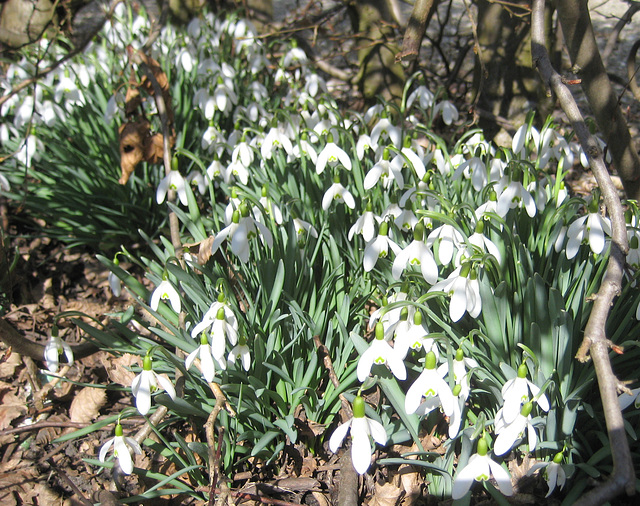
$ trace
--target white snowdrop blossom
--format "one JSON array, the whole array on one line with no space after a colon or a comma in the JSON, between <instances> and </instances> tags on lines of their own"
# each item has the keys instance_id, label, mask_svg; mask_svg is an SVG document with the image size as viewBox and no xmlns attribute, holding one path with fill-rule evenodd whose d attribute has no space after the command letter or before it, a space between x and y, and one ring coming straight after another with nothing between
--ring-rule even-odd
<instances>
[{"instance_id":1,"label":"white snowdrop blossom","mask_svg":"<svg viewBox=\"0 0 640 506\"><path fill-rule=\"evenodd\" d=\"M386 147L383 151L382 157L369 171L365 177L363 185L366 190L373 188L382 177L382 183L383 187L388 189L395 180L399 188L404 188L404 179L401 170L402 166L399 167L391 163L389 151Z\"/></svg>"},{"instance_id":2,"label":"white snowdrop blossom","mask_svg":"<svg viewBox=\"0 0 640 506\"><path fill-rule=\"evenodd\" d=\"M152 294L150 302L150 306L152 310L157 311L160 300L168 301L175 312L179 313L181 309L181 302L179 294L168 279L164 279L156 288Z\"/></svg>"},{"instance_id":3,"label":"white snowdrop blossom","mask_svg":"<svg viewBox=\"0 0 640 506\"><path fill-rule=\"evenodd\" d=\"M347 421L338 426L330 438L329 443L329 447L333 453L337 453L339 448L350 429L352 443L351 452L351 460L356 471L360 474L366 473L369 468L371 463L372 451L370 436L379 444L383 446L387 444L387 435L383 426L378 422L365 416L365 401L359 394L354 400L353 405L353 417Z\"/></svg>"},{"instance_id":4,"label":"white snowdrop blossom","mask_svg":"<svg viewBox=\"0 0 640 506\"><path fill-rule=\"evenodd\" d=\"M351 209L355 209L355 200L353 196L340 182L340 178L336 176L333 183L325 193L322 200L322 207L326 212L334 201L342 202Z\"/></svg>"},{"instance_id":5,"label":"white snowdrop blossom","mask_svg":"<svg viewBox=\"0 0 640 506\"><path fill-rule=\"evenodd\" d=\"M529 217L533 218L537 211L536 203L533 197L524 187L520 181L512 181L508 182L508 176L503 176L496 186L503 189L498 198L496 206L496 212L499 216L504 218L507 214L509 210L519 207L524 207Z\"/></svg>"},{"instance_id":6,"label":"white snowdrop blossom","mask_svg":"<svg viewBox=\"0 0 640 506\"><path fill-rule=\"evenodd\" d=\"M502 260L500 252L497 246L488 238L484 234L484 220L479 220L476 225L475 231L468 239L468 243L483 252L486 252L490 254L496 259L499 264L501 264Z\"/></svg>"},{"instance_id":7,"label":"white snowdrop blossom","mask_svg":"<svg viewBox=\"0 0 640 506\"><path fill-rule=\"evenodd\" d=\"M109 272L108 279L109 286L115 298L116 297L120 297L122 290L122 281L118 278L116 274L112 272Z\"/></svg>"},{"instance_id":8,"label":"white snowdrop blossom","mask_svg":"<svg viewBox=\"0 0 640 506\"><path fill-rule=\"evenodd\" d=\"M461 389L460 397L465 401L468 399L470 392L470 385L469 380L470 372L466 368L473 369L479 367L477 361L469 357L465 357L462 349L458 349L452 363L452 367L453 377L456 385L460 385ZM449 363L445 361L438 369L443 377L449 370Z\"/></svg>"},{"instance_id":9,"label":"white snowdrop blossom","mask_svg":"<svg viewBox=\"0 0 640 506\"><path fill-rule=\"evenodd\" d=\"M431 351L426 355L425 362L425 368L408 390L405 399L405 410L407 414L417 413L420 415L426 415L434 409L440 406L445 415L451 416L454 409L454 404L457 400L454 396L448 384L444 380L436 368L436 357L435 352Z\"/></svg>"},{"instance_id":10,"label":"white snowdrop blossom","mask_svg":"<svg viewBox=\"0 0 640 506\"><path fill-rule=\"evenodd\" d=\"M470 179L475 190L479 192L487 185L488 177L486 166L480 157L473 157L465 161L457 167L452 177L453 180L457 180L462 174L466 179Z\"/></svg>"},{"instance_id":11,"label":"white snowdrop blossom","mask_svg":"<svg viewBox=\"0 0 640 506\"><path fill-rule=\"evenodd\" d=\"M270 249L273 245L273 237L269 229L262 223L251 216L247 205L244 203L239 206L241 208L233 212L232 217L232 222L215 236L212 246L212 254L216 252L217 250L225 240L231 240L231 251L240 258L241 262L246 263L249 259L250 250L248 242L259 234Z\"/></svg>"},{"instance_id":12,"label":"white snowdrop blossom","mask_svg":"<svg viewBox=\"0 0 640 506\"><path fill-rule=\"evenodd\" d=\"M515 443L523 434L526 429L527 433L529 450L533 452L537 445L537 435L534 427L531 422L532 401L525 402L520 411L512 421L507 423L504 417L504 407L497 412L495 419L495 432L497 435L494 445L494 453L497 455L503 455L510 451Z\"/></svg>"},{"instance_id":13,"label":"white snowdrop blossom","mask_svg":"<svg viewBox=\"0 0 640 506\"><path fill-rule=\"evenodd\" d=\"M382 324L383 324L385 339L389 340L394 333L396 327L400 321L403 307L396 307L393 309L387 310L387 305L397 302L407 300L408 295L407 291L408 287L404 287L398 292L393 294L387 298L383 296L382 306L371 313L368 328L373 331L379 319ZM409 312L408 317L412 318L414 307L411 305L407 307Z\"/></svg>"},{"instance_id":14,"label":"white snowdrop blossom","mask_svg":"<svg viewBox=\"0 0 640 506\"><path fill-rule=\"evenodd\" d=\"M457 500L463 498L469 491L474 482L488 481L492 475L497 483L500 491L506 496L511 496L513 493L510 474L502 466L494 461L487 455L488 447L485 439L482 437L478 440L477 453L470 457L465 467L458 470L454 479L452 490L452 499Z\"/></svg>"},{"instance_id":15,"label":"white snowdrop blossom","mask_svg":"<svg viewBox=\"0 0 640 506\"><path fill-rule=\"evenodd\" d=\"M611 224L609 218L601 216L598 212L591 212L586 215L579 218L570 224L567 230L566 235L568 239L565 251L567 259L571 259L576 256L582 243L588 241L590 247L593 253L600 254L604 251L606 244L605 235L611 235Z\"/></svg>"},{"instance_id":16,"label":"white snowdrop blossom","mask_svg":"<svg viewBox=\"0 0 640 506\"><path fill-rule=\"evenodd\" d=\"M115 428L115 436L104 444L101 448L99 454L99 461L104 462L108 452L113 445L113 453L116 458L121 469L127 475L131 474L133 470L133 463L131 453L132 450L135 454L141 454L142 450L139 444L132 438L123 436L123 430L121 425L118 421Z\"/></svg>"},{"instance_id":17,"label":"white snowdrop blossom","mask_svg":"<svg viewBox=\"0 0 640 506\"><path fill-rule=\"evenodd\" d=\"M368 243L374 238L376 221L379 223L383 220L372 212L372 204L370 200L366 204L365 212L357 219L348 232L348 239L351 240L355 234L361 234L364 240Z\"/></svg>"},{"instance_id":18,"label":"white snowdrop blossom","mask_svg":"<svg viewBox=\"0 0 640 506\"><path fill-rule=\"evenodd\" d=\"M151 405L151 394L160 388L164 389L171 398L175 401L176 395L175 388L169 379L154 372L152 368L152 361L150 356L145 355L143 362L143 370L134 379L131 386L132 392L136 400L136 406L141 415L145 415L149 412Z\"/></svg>"},{"instance_id":19,"label":"white snowdrop blossom","mask_svg":"<svg viewBox=\"0 0 640 506\"><path fill-rule=\"evenodd\" d=\"M426 245L431 248L434 244L438 245L437 257L442 265L448 265L454 257L454 253L461 249L465 243L465 238L456 228L449 224L445 224L431 231L426 240Z\"/></svg>"},{"instance_id":20,"label":"white snowdrop blossom","mask_svg":"<svg viewBox=\"0 0 640 506\"><path fill-rule=\"evenodd\" d=\"M527 472L527 476L531 476L538 470L543 469L544 477L549 489L545 497L548 498L554 491L558 487L561 491L566 483L567 475L562 465L563 455L561 451L554 456L553 460L546 462L539 462L533 465Z\"/></svg>"},{"instance_id":21,"label":"white snowdrop blossom","mask_svg":"<svg viewBox=\"0 0 640 506\"><path fill-rule=\"evenodd\" d=\"M297 238L297 243L299 248L303 248L306 242L307 237L310 236L318 239L318 233L316 229L309 223L305 221L298 218L294 218L293 223Z\"/></svg>"},{"instance_id":22,"label":"white snowdrop blossom","mask_svg":"<svg viewBox=\"0 0 640 506\"><path fill-rule=\"evenodd\" d=\"M162 204L164 201L169 190L173 190L176 191L180 201L184 206L188 205L188 201L186 191L186 181L179 172L175 170L171 170L162 180L158 186L156 193L156 200L158 204Z\"/></svg>"},{"instance_id":23,"label":"white snowdrop blossom","mask_svg":"<svg viewBox=\"0 0 640 506\"><path fill-rule=\"evenodd\" d=\"M423 348L428 352L433 351L437 358L439 354L438 349L433 338L428 337L429 331L423 321L422 314L420 311L415 311L412 321L408 319L408 309L406 315L406 320L401 320L395 329L394 349L396 353L400 358L405 359L409 349L417 351Z\"/></svg>"},{"instance_id":24,"label":"white snowdrop blossom","mask_svg":"<svg viewBox=\"0 0 640 506\"><path fill-rule=\"evenodd\" d=\"M188 371L193 364L196 358L200 358L200 366L203 376L208 383L213 382L215 374L215 366L211 348L209 344L207 336L203 333L200 337L200 345L192 352L188 355L185 361L185 367ZM221 369L226 369L226 363L223 358L222 362L219 362Z\"/></svg>"},{"instance_id":25,"label":"white snowdrop blossom","mask_svg":"<svg viewBox=\"0 0 640 506\"><path fill-rule=\"evenodd\" d=\"M406 109L409 110L413 104L416 101L423 110L430 108L434 102L434 95L425 85L420 85L410 94L407 100Z\"/></svg>"},{"instance_id":26,"label":"white snowdrop blossom","mask_svg":"<svg viewBox=\"0 0 640 506\"><path fill-rule=\"evenodd\" d=\"M401 251L399 246L388 237L389 228L387 222L381 222L377 237L366 245L365 248L363 258L363 264L365 272L370 272L375 266L379 258L387 257L390 248L396 254Z\"/></svg>"},{"instance_id":27,"label":"white snowdrop blossom","mask_svg":"<svg viewBox=\"0 0 640 506\"><path fill-rule=\"evenodd\" d=\"M235 363L238 357L245 371L249 371L250 366L251 362L250 350L247 344L246 339L247 338L242 335L238 338L238 342L232 349L229 354L227 359L229 363Z\"/></svg>"},{"instance_id":28,"label":"white snowdrop blossom","mask_svg":"<svg viewBox=\"0 0 640 506\"><path fill-rule=\"evenodd\" d=\"M465 262L451 273L446 280L440 281L430 288L428 292L441 291L449 295L451 299L449 312L451 320L455 322L459 321L467 311L471 317L475 318L481 313L481 301L477 273L471 269L471 262Z\"/></svg>"},{"instance_id":29,"label":"white snowdrop blossom","mask_svg":"<svg viewBox=\"0 0 640 506\"><path fill-rule=\"evenodd\" d=\"M274 150L278 148L283 148L288 155L293 155L293 147L291 141L282 128L278 127L272 127L263 140L260 149L262 157L266 159L271 159Z\"/></svg>"},{"instance_id":30,"label":"white snowdrop blossom","mask_svg":"<svg viewBox=\"0 0 640 506\"><path fill-rule=\"evenodd\" d=\"M360 382L364 382L369 375L374 365L387 365L396 378L402 380L406 380L406 369L403 360L394 351L390 344L384 339L385 335L384 325L379 321L375 327L375 338L371 343L368 349L360 356L357 367L357 375Z\"/></svg>"},{"instance_id":31,"label":"white snowdrop blossom","mask_svg":"<svg viewBox=\"0 0 640 506\"><path fill-rule=\"evenodd\" d=\"M58 329L55 325L51 330L51 334L48 343L45 345L44 356L48 371L52 373L57 373L59 366L59 358L61 354L64 354L69 365L73 364L74 358L73 352L70 346L58 336Z\"/></svg>"},{"instance_id":32,"label":"white snowdrop blossom","mask_svg":"<svg viewBox=\"0 0 640 506\"><path fill-rule=\"evenodd\" d=\"M459 118L459 114L457 108L453 104L453 103L447 100L443 100L436 105L433 110L434 118L440 111L442 114L442 119L446 125L450 125Z\"/></svg>"},{"instance_id":33,"label":"white snowdrop blossom","mask_svg":"<svg viewBox=\"0 0 640 506\"><path fill-rule=\"evenodd\" d=\"M407 266L415 266L419 268L424 279L430 284L435 284L438 277L438 268L431 250L425 243L423 239L425 229L421 222L415 225L413 232L414 240L401 251L396 253L396 257L392 267L392 274L395 280L399 280Z\"/></svg>"},{"instance_id":34,"label":"white snowdrop blossom","mask_svg":"<svg viewBox=\"0 0 640 506\"><path fill-rule=\"evenodd\" d=\"M526 364L522 363L518 368L516 377L507 381L501 389L501 393L504 403L502 410L502 415L506 424L510 424L517 417L521 410L522 404L528 400L530 392L542 410L546 412L549 410L549 402L547 397L544 393L540 394L540 389L534 384L526 378L528 370Z\"/></svg>"},{"instance_id":35,"label":"white snowdrop blossom","mask_svg":"<svg viewBox=\"0 0 640 506\"><path fill-rule=\"evenodd\" d=\"M402 145L402 133L400 128L392 124L388 118L385 116L380 118L371 131L371 140L373 144L377 146L381 145L380 139L388 139L395 147L400 148Z\"/></svg>"},{"instance_id":36,"label":"white snowdrop blossom","mask_svg":"<svg viewBox=\"0 0 640 506\"><path fill-rule=\"evenodd\" d=\"M317 174L321 174L325 169L326 166L334 167L339 163L346 169L350 171L352 168L352 163L348 154L341 148L333 142L333 136L329 134L327 143L317 156L316 169Z\"/></svg>"}]
</instances>

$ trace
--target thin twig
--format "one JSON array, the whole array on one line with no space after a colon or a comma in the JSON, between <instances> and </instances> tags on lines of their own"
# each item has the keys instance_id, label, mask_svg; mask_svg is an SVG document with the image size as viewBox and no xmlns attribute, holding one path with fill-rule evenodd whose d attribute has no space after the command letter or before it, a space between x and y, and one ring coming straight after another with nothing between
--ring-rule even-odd
<instances>
[{"instance_id":1,"label":"thin twig","mask_svg":"<svg viewBox=\"0 0 640 506\"><path fill-rule=\"evenodd\" d=\"M57 467L53 461L53 459L48 459L47 462L51 467L57 473L58 477L62 479L63 482L69 486L82 504L86 506L93 506L93 502L87 499L84 495L71 479L67 475L64 471Z\"/></svg>"},{"instance_id":2,"label":"thin twig","mask_svg":"<svg viewBox=\"0 0 640 506\"><path fill-rule=\"evenodd\" d=\"M609 438L613 462L613 473L608 480L586 494L580 500L580 504L592 505L601 504L624 492L631 496L635 490L635 475L622 415L617 398L617 379L613 373L609 356L610 342L606 336L606 323L613 300L620 292L625 258L628 248L625 219L619 196L605 165L602 152L585 124L575 100L557 72L552 67L545 45L544 18L544 0L534 0L532 15L532 55L534 64L546 84L551 88L572 125L583 149L588 156L590 167L599 185L612 225L611 251L607 269L599 290L594 299L593 307L585 329L584 339L575 358L583 362L588 360L587 352L594 362Z\"/></svg>"}]
</instances>

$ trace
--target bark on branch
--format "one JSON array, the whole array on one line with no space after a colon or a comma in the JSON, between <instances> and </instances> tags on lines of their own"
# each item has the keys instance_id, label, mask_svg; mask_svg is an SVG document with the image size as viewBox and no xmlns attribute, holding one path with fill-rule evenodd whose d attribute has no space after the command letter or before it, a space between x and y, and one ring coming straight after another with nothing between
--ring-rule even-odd
<instances>
[{"instance_id":1,"label":"bark on branch","mask_svg":"<svg viewBox=\"0 0 640 506\"><path fill-rule=\"evenodd\" d=\"M602 504L623 492L632 495L635 490L635 476L622 415L617 398L617 379L614 375L609 357L610 342L606 336L606 323L613 300L620 292L625 258L628 249L626 229L622 205L604 162L603 155L595 139L591 136L571 93L551 64L545 45L544 20L544 0L534 0L532 15L532 52L533 62L545 82L552 90L571 123L584 151L588 154L590 166L601 190L612 224L612 234L611 251L606 273L595 299L583 340L577 358L586 362L588 353L593 361L598 381L609 438L613 462L613 473L609 479L583 496L579 503L584 505L595 505ZM599 54L590 56L590 61L597 59L601 63ZM570 31L575 37L577 32L575 28ZM574 1L562 0L560 4ZM580 54L583 62L586 55ZM597 51L595 45L591 50Z\"/></svg>"}]
</instances>

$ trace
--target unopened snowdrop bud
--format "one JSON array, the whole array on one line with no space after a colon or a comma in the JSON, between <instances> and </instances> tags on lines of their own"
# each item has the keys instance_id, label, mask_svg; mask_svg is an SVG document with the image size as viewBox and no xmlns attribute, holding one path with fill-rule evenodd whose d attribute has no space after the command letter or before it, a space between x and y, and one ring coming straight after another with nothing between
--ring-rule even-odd
<instances>
[{"instance_id":1,"label":"unopened snowdrop bud","mask_svg":"<svg viewBox=\"0 0 640 506\"><path fill-rule=\"evenodd\" d=\"M237 224L239 224L240 218L240 212L237 210L235 210L232 215L232 223Z\"/></svg>"},{"instance_id":2,"label":"unopened snowdrop bud","mask_svg":"<svg viewBox=\"0 0 640 506\"><path fill-rule=\"evenodd\" d=\"M462 385L458 384L456 384L453 389L452 392L454 396L454 397L458 397L460 394L462 390Z\"/></svg>"}]
</instances>

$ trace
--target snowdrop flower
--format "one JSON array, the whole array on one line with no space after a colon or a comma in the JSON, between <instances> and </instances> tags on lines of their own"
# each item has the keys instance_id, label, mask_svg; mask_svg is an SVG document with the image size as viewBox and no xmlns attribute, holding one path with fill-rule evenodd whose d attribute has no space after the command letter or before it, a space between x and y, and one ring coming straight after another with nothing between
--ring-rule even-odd
<instances>
[{"instance_id":1,"label":"snowdrop flower","mask_svg":"<svg viewBox=\"0 0 640 506\"><path fill-rule=\"evenodd\" d=\"M406 109L409 110L413 104L417 100L420 107L424 110L428 109L433 105L434 101L434 95L425 85L419 85L409 96L407 100Z\"/></svg>"},{"instance_id":2,"label":"snowdrop flower","mask_svg":"<svg viewBox=\"0 0 640 506\"><path fill-rule=\"evenodd\" d=\"M346 169L350 171L352 168L352 163L348 154L333 142L333 135L329 134L327 138L328 142L318 155L316 163L316 170L317 174L321 174L324 171L327 164L331 167L335 167L339 163Z\"/></svg>"},{"instance_id":3,"label":"snowdrop flower","mask_svg":"<svg viewBox=\"0 0 640 506\"><path fill-rule=\"evenodd\" d=\"M487 185L488 177L486 166L484 162L478 157L473 157L458 166L452 177L453 180L457 180L462 174L466 179L470 179L475 190L479 192Z\"/></svg>"},{"instance_id":4,"label":"snowdrop flower","mask_svg":"<svg viewBox=\"0 0 640 506\"><path fill-rule=\"evenodd\" d=\"M360 382L364 382L371 372L372 365L387 365L396 378L402 380L406 380L406 369L403 361L394 351L394 350L384 338L385 332L383 324L378 322L375 327L375 338L371 343L368 349L360 356L357 367L357 375Z\"/></svg>"},{"instance_id":5,"label":"snowdrop flower","mask_svg":"<svg viewBox=\"0 0 640 506\"><path fill-rule=\"evenodd\" d=\"M281 225L283 221L282 211L277 204L273 202L273 200L268 197L268 190L266 185L263 185L261 191L261 197L259 201L266 215L274 220L276 224ZM256 205L253 209L253 213L257 216L257 221L261 221L261 211Z\"/></svg>"},{"instance_id":6,"label":"snowdrop flower","mask_svg":"<svg viewBox=\"0 0 640 506\"><path fill-rule=\"evenodd\" d=\"M348 239L352 240L354 234L361 234L364 240L368 243L373 239L375 232L375 226L376 220L379 224L382 221L380 217L376 216L372 211L372 205L371 200L369 200L364 213L360 216L350 229L348 235Z\"/></svg>"},{"instance_id":7,"label":"snowdrop flower","mask_svg":"<svg viewBox=\"0 0 640 506\"><path fill-rule=\"evenodd\" d=\"M152 361L150 355L145 355L143 362L143 371L135 377L131 385L132 393L136 400L136 406L141 415L145 415L149 412L151 405L151 394L159 388L164 389L171 398L175 401L176 393L172 382L163 376L159 375L152 370Z\"/></svg>"},{"instance_id":8,"label":"snowdrop flower","mask_svg":"<svg viewBox=\"0 0 640 506\"><path fill-rule=\"evenodd\" d=\"M64 354L69 365L73 364L74 358L72 349L66 342L59 338L57 326L52 326L50 338L45 347L44 354L44 358L49 372L56 373L59 367L59 358L61 354Z\"/></svg>"},{"instance_id":9,"label":"snowdrop flower","mask_svg":"<svg viewBox=\"0 0 640 506\"><path fill-rule=\"evenodd\" d=\"M199 170L194 170L189 173L186 178L186 182L190 184L194 184L197 188L200 195L204 195L206 191L206 187L205 178Z\"/></svg>"},{"instance_id":10,"label":"snowdrop flower","mask_svg":"<svg viewBox=\"0 0 640 506\"><path fill-rule=\"evenodd\" d=\"M426 415L437 407L441 406L444 413L448 416L452 415L454 408L454 403L456 400L448 384L444 380L436 368L436 357L435 352L431 351L426 355L425 362L425 368L409 389L405 398L405 410L407 414L412 414L417 412L420 415ZM426 399L422 402L423 397Z\"/></svg>"},{"instance_id":11,"label":"snowdrop flower","mask_svg":"<svg viewBox=\"0 0 640 506\"><path fill-rule=\"evenodd\" d=\"M369 330L374 330L378 319L383 324L385 339L389 340L395 331L395 327L399 324L401 315L404 307L397 307L387 311L387 306L393 303L407 300L408 294L408 284L402 286L400 291L388 297L383 297L382 306L371 313L368 326ZM413 318L414 306L410 305L408 308L408 318Z\"/></svg>"},{"instance_id":12,"label":"snowdrop flower","mask_svg":"<svg viewBox=\"0 0 640 506\"><path fill-rule=\"evenodd\" d=\"M540 389L534 384L526 378L528 370L526 364L522 363L518 368L517 377L507 381L501 389L501 393L504 403L502 410L502 416L507 425L512 423L521 411L521 405L529 399L529 391L542 410L546 412L549 410L549 401L544 393L540 394Z\"/></svg>"},{"instance_id":13,"label":"snowdrop flower","mask_svg":"<svg viewBox=\"0 0 640 506\"><path fill-rule=\"evenodd\" d=\"M401 251L398 245L388 237L388 222L382 222L379 229L378 236L372 241L367 244L364 251L363 264L365 272L370 272L375 266L379 258L386 257L388 254L390 247L396 254Z\"/></svg>"},{"instance_id":14,"label":"snowdrop flower","mask_svg":"<svg viewBox=\"0 0 640 506\"><path fill-rule=\"evenodd\" d=\"M452 491L452 500L462 499L469 491L475 481L484 481L489 480L492 474L497 483L499 490L506 496L511 496L513 492L510 475L503 467L494 461L487 455L488 447L485 439L482 437L478 440L477 453L471 456L466 466L462 469L458 471L454 479Z\"/></svg>"},{"instance_id":15,"label":"snowdrop flower","mask_svg":"<svg viewBox=\"0 0 640 506\"><path fill-rule=\"evenodd\" d=\"M423 348L428 352L433 351L438 358L439 353L434 339L428 337L429 332L423 321L422 314L419 310L414 312L413 319L409 321L407 308L403 308L406 312L406 319L399 322L395 329L395 334L394 349L396 353L400 358L405 359L409 349L417 351Z\"/></svg>"},{"instance_id":16,"label":"snowdrop flower","mask_svg":"<svg viewBox=\"0 0 640 506\"><path fill-rule=\"evenodd\" d=\"M567 475L562 465L563 455L561 451L554 456L553 461L545 462L538 462L531 467L527 473L527 476L531 476L536 471L540 469L544 469L544 476L549 489L545 497L546 499L552 494L556 487L562 490L566 482Z\"/></svg>"},{"instance_id":17,"label":"snowdrop flower","mask_svg":"<svg viewBox=\"0 0 640 506\"><path fill-rule=\"evenodd\" d=\"M431 247L436 243L438 243L438 258L442 266L450 263L454 255L454 251L461 249L464 244L465 240L464 236L454 227L452 225L444 224L431 232L427 238L426 243L427 247Z\"/></svg>"},{"instance_id":18,"label":"snowdrop flower","mask_svg":"<svg viewBox=\"0 0 640 506\"><path fill-rule=\"evenodd\" d=\"M377 149L377 145L374 144L368 134L361 134L358 139L356 146L356 154L359 160L363 160L365 153L370 150L375 152Z\"/></svg>"},{"instance_id":19,"label":"snowdrop flower","mask_svg":"<svg viewBox=\"0 0 640 506\"><path fill-rule=\"evenodd\" d=\"M586 215L579 218L568 227L566 234L568 239L565 251L567 259L571 259L576 256L583 241L588 241L591 249L594 254L599 254L604 251L606 244L605 235L611 235L611 224L609 218L603 217L597 212L591 212Z\"/></svg>"},{"instance_id":20,"label":"snowdrop flower","mask_svg":"<svg viewBox=\"0 0 640 506\"><path fill-rule=\"evenodd\" d=\"M188 356L185 361L185 368L188 370L193 364L196 358L200 358L201 367L201 371L206 381L209 383L213 382L215 374L215 366L211 348L208 341L207 336L203 333L200 337L200 345L192 352ZM222 370L226 369L226 363L223 357L219 364Z\"/></svg>"},{"instance_id":21,"label":"snowdrop flower","mask_svg":"<svg viewBox=\"0 0 640 506\"><path fill-rule=\"evenodd\" d=\"M122 281L113 272L109 272L108 278L108 282L111 290L115 298L116 297L120 297L122 289Z\"/></svg>"},{"instance_id":22,"label":"snowdrop flower","mask_svg":"<svg viewBox=\"0 0 640 506\"><path fill-rule=\"evenodd\" d=\"M501 264L501 255L496 245L483 234L484 230L484 220L479 220L476 225L475 231L468 239L469 243L483 252L487 252L497 259L498 264Z\"/></svg>"},{"instance_id":23,"label":"snowdrop flower","mask_svg":"<svg viewBox=\"0 0 640 506\"><path fill-rule=\"evenodd\" d=\"M395 280L399 280L407 266L418 266L424 279L430 284L435 284L438 277L438 268L431 250L425 243L423 239L425 229L422 223L418 222L414 228L413 234L414 238L412 242L401 251L397 253L392 268L392 274Z\"/></svg>"},{"instance_id":24,"label":"snowdrop flower","mask_svg":"<svg viewBox=\"0 0 640 506\"><path fill-rule=\"evenodd\" d=\"M443 120L446 125L450 125L459 118L459 114L457 108L453 104L453 103L447 100L443 100L434 107L433 112L434 118L441 111Z\"/></svg>"},{"instance_id":25,"label":"snowdrop flower","mask_svg":"<svg viewBox=\"0 0 640 506\"><path fill-rule=\"evenodd\" d=\"M372 449L369 437L370 436L379 444L383 446L387 444L387 435L383 426L378 422L365 416L365 402L359 394L354 400L353 405L353 417L336 428L329 441L329 447L333 453L336 453L350 428L351 430L352 447L351 452L352 462L356 471L360 474L365 474L370 466L372 454Z\"/></svg>"},{"instance_id":26,"label":"snowdrop flower","mask_svg":"<svg viewBox=\"0 0 640 506\"><path fill-rule=\"evenodd\" d=\"M428 292L441 291L447 293L451 298L449 315L452 321L457 322L462 318L465 312L468 312L471 317L475 318L481 313L481 301L479 289L479 285L476 272L472 270L470 262L465 262L451 273L446 280L441 281L435 284Z\"/></svg>"},{"instance_id":27,"label":"snowdrop flower","mask_svg":"<svg viewBox=\"0 0 640 506\"><path fill-rule=\"evenodd\" d=\"M237 345L238 339L237 322L235 328L232 322L227 321L224 308L220 307L217 312L216 317L211 326L209 333L211 340L211 348L213 356L221 365L224 361L224 354L227 340L227 338L232 345Z\"/></svg>"},{"instance_id":28,"label":"snowdrop flower","mask_svg":"<svg viewBox=\"0 0 640 506\"><path fill-rule=\"evenodd\" d=\"M288 155L293 155L293 147L291 141L282 128L278 127L272 127L262 142L260 149L262 157L266 159L271 159L274 149L279 148L283 148Z\"/></svg>"},{"instance_id":29,"label":"snowdrop flower","mask_svg":"<svg viewBox=\"0 0 640 506\"><path fill-rule=\"evenodd\" d=\"M269 248L273 247L273 237L270 231L264 224L250 216L248 206L242 203L239 210L233 212L231 224L224 228L216 235L212 244L212 254L215 253L222 243L227 239L231 239L231 251L240 258L241 262L246 263L249 259L249 241L258 235L258 231Z\"/></svg>"},{"instance_id":30,"label":"snowdrop flower","mask_svg":"<svg viewBox=\"0 0 640 506\"><path fill-rule=\"evenodd\" d=\"M173 190L177 192L179 198L181 203L186 206L188 202L186 190L186 184L185 180L177 170L171 170L162 180L158 186L156 193L156 199L158 204L162 204L164 201L169 190Z\"/></svg>"},{"instance_id":31,"label":"snowdrop flower","mask_svg":"<svg viewBox=\"0 0 640 506\"><path fill-rule=\"evenodd\" d=\"M309 223L303 220L297 218L293 218L293 223L297 238L298 247L302 249L304 247L307 236L318 238L318 234L315 228Z\"/></svg>"},{"instance_id":32,"label":"snowdrop flower","mask_svg":"<svg viewBox=\"0 0 640 506\"><path fill-rule=\"evenodd\" d=\"M160 300L168 301L175 312L179 313L181 309L181 301L178 293L169 280L165 279L156 287L151 297L150 306L153 311L157 311Z\"/></svg>"},{"instance_id":33,"label":"snowdrop flower","mask_svg":"<svg viewBox=\"0 0 640 506\"><path fill-rule=\"evenodd\" d=\"M512 421L507 423L504 417L504 408L501 408L496 415L495 422L495 432L497 435L494 446L494 453L497 455L503 455L509 451L524 432L526 429L528 438L529 451L534 451L537 444L537 434L531 422L531 418L532 402L528 401L522 407L520 411Z\"/></svg>"},{"instance_id":34,"label":"snowdrop flower","mask_svg":"<svg viewBox=\"0 0 640 506\"><path fill-rule=\"evenodd\" d=\"M238 343L230 352L228 358L228 362L233 364L239 357L245 371L249 370L251 363L250 349L249 348L246 341L246 337L242 335L238 338Z\"/></svg>"},{"instance_id":35,"label":"snowdrop flower","mask_svg":"<svg viewBox=\"0 0 640 506\"><path fill-rule=\"evenodd\" d=\"M326 212L334 200L336 201L343 202L351 209L355 209L355 201L353 196L340 182L339 176L335 176L333 183L325 193L322 200L322 207Z\"/></svg>"},{"instance_id":36,"label":"snowdrop flower","mask_svg":"<svg viewBox=\"0 0 640 506\"><path fill-rule=\"evenodd\" d=\"M300 137L299 142L293 146L293 155L289 161L292 161L294 157L299 159L304 156L310 159L312 164L317 165L318 154L313 146L309 143L307 133L303 132Z\"/></svg>"},{"instance_id":37,"label":"snowdrop flower","mask_svg":"<svg viewBox=\"0 0 640 506\"><path fill-rule=\"evenodd\" d=\"M123 430L121 425L118 421L115 428L115 436L104 444L101 448L99 454L99 461L103 463L109 450L113 445L113 452L122 471L128 475L132 473L133 469L133 463L131 455L131 450L136 454L141 454L142 452L140 445L132 438L123 436Z\"/></svg>"},{"instance_id":38,"label":"snowdrop flower","mask_svg":"<svg viewBox=\"0 0 640 506\"><path fill-rule=\"evenodd\" d=\"M508 176L504 176L497 184L497 188L503 188L502 192L498 198L496 206L496 211L498 215L504 218L507 214L509 210L518 207L524 207L529 217L535 216L537 209L535 201L533 197L524 187L520 181L512 181L507 184Z\"/></svg>"},{"instance_id":39,"label":"snowdrop flower","mask_svg":"<svg viewBox=\"0 0 640 506\"><path fill-rule=\"evenodd\" d=\"M391 170L401 174L401 169L405 166L409 166L413 171L420 182L426 176L426 168L424 163L420 157L413 149L411 145L412 139L409 137L405 137L405 144L401 150L400 153L395 156L391 163ZM398 184L401 188L405 185L400 184L400 180L398 180Z\"/></svg>"},{"instance_id":40,"label":"snowdrop flower","mask_svg":"<svg viewBox=\"0 0 640 506\"><path fill-rule=\"evenodd\" d=\"M467 370L467 368L473 369L479 367L478 363L472 358L465 357L462 349L458 349L452 363L452 369L454 380L456 385L460 385L461 389L460 396L465 401L468 399L470 392L469 378L470 374ZM445 361L439 368L439 372L443 376L449 371L449 363Z\"/></svg>"},{"instance_id":41,"label":"snowdrop flower","mask_svg":"<svg viewBox=\"0 0 640 506\"><path fill-rule=\"evenodd\" d=\"M365 177L363 185L366 190L373 188L382 177L383 187L388 189L391 185L392 181L396 181L399 188L404 188L404 179L401 170L402 166L393 165L389 159L390 155L387 147L383 151L382 157L370 170Z\"/></svg>"},{"instance_id":42,"label":"snowdrop flower","mask_svg":"<svg viewBox=\"0 0 640 506\"><path fill-rule=\"evenodd\" d=\"M374 146L380 145L380 139L388 139L395 147L400 148L402 145L402 133L400 128L391 124L390 120L385 115L378 120L371 132L371 140Z\"/></svg>"}]
</instances>

